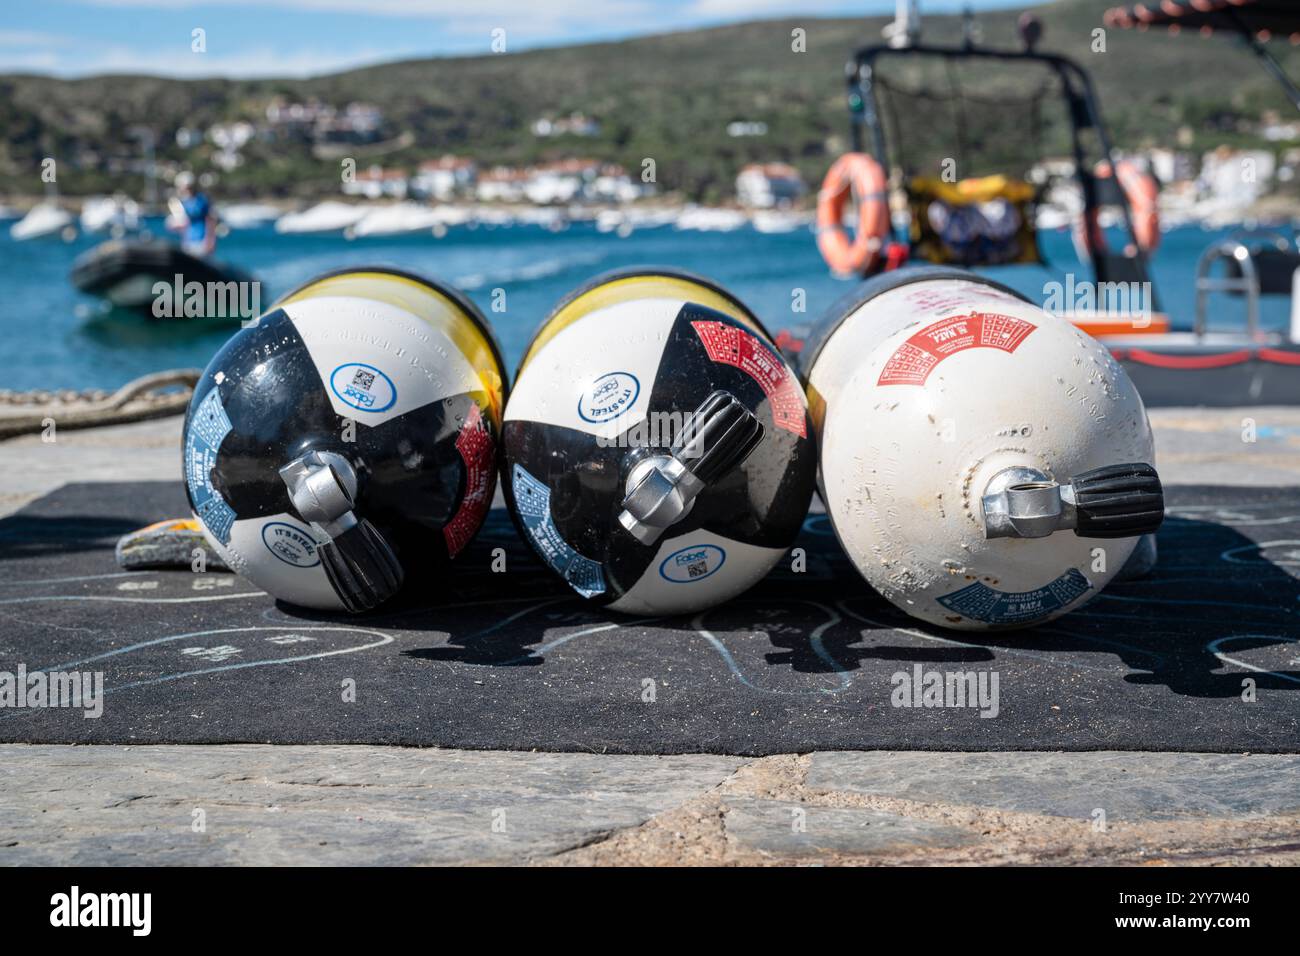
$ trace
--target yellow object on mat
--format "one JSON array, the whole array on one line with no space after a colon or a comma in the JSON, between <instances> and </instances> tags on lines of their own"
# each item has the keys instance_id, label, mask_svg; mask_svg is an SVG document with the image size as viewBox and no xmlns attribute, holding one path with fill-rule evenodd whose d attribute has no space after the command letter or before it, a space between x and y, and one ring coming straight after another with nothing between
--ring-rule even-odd
<instances>
[{"instance_id":1,"label":"yellow object on mat","mask_svg":"<svg viewBox=\"0 0 1300 956\"><path fill-rule=\"evenodd\" d=\"M122 537L116 547L116 557L118 565L126 569L172 567L194 567L198 550L203 552L203 567L208 570L225 570L226 566L218 554L210 548L197 521L191 518L176 518L156 522Z\"/></svg>"}]
</instances>

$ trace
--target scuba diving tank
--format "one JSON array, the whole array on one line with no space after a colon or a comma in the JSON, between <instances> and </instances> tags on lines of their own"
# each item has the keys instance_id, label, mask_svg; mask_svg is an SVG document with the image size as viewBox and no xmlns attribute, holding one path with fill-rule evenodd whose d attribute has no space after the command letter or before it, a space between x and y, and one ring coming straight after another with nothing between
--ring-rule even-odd
<instances>
[{"instance_id":1,"label":"scuba diving tank","mask_svg":"<svg viewBox=\"0 0 1300 956\"><path fill-rule=\"evenodd\" d=\"M855 565L875 590L910 615L948 628L981 629L1027 626L1049 621L1094 597L1123 567L1142 536L1154 532L1163 519L1163 493L1154 467L1153 434L1136 387L1104 346L1060 317L1052 316L1006 287L964 271L921 266L885 274L862 284L817 321L799 359L820 447L820 490L837 537Z\"/></svg>"},{"instance_id":2,"label":"scuba diving tank","mask_svg":"<svg viewBox=\"0 0 1300 956\"><path fill-rule=\"evenodd\" d=\"M707 280L674 270L644 269L605 274L569 295L542 324L526 350L505 415L502 468L506 502L523 536L545 563L582 596L622 612L672 615L706 608L742 592L764 576L792 544L806 514L814 484L816 464L804 397L797 378L756 318L735 298Z\"/></svg>"},{"instance_id":3,"label":"scuba diving tank","mask_svg":"<svg viewBox=\"0 0 1300 956\"><path fill-rule=\"evenodd\" d=\"M445 286L393 270L366 268L329 273L301 287L233 336L209 363L196 387L184 425L183 461L189 502L212 547L231 568L277 598L298 606L357 612L373 608L397 592L406 578L426 577L463 549L476 533L491 504L505 388L502 360L486 320L468 299Z\"/></svg>"}]
</instances>

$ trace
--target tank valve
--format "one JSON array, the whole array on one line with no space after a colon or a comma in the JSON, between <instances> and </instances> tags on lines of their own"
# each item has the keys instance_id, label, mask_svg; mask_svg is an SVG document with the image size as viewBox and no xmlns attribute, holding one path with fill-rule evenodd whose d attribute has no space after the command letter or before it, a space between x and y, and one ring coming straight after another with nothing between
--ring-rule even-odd
<instances>
[{"instance_id":1,"label":"tank valve","mask_svg":"<svg viewBox=\"0 0 1300 956\"><path fill-rule=\"evenodd\" d=\"M652 456L637 463L628 475L619 523L644 545L653 545L666 529L687 515L701 491L741 464L758 445L764 434L763 424L730 393L719 390L712 392L684 424L667 456Z\"/></svg>"},{"instance_id":2,"label":"tank valve","mask_svg":"<svg viewBox=\"0 0 1300 956\"><path fill-rule=\"evenodd\" d=\"M348 611L355 613L371 609L389 598L400 589L404 576L402 568L389 545L368 520L357 518L354 512L357 480L353 467L343 456L333 452L311 451L278 470L287 487L292 504L302 517L331 540L318 546L322 564L332 587Z\"/></svg>"},{"instance_id":3,"label":"tank valve","mask_svg":"<svg viewBox=\"0 0 1300 956\"><path fill-rule=\"evenodd\" d=\"M1087 538L1126 538L1152 533L1161 525L1164 514L1163 490L1155 469L1150 464L1131 463L1098 468L1078 475L1062 485L1033 468L1015 467L998 472L990 481L982 498L986 538L1012 537L1025 538L1045 537L1059 530L1072 529L1077 536Z\"/></svg>"}]
</instances>

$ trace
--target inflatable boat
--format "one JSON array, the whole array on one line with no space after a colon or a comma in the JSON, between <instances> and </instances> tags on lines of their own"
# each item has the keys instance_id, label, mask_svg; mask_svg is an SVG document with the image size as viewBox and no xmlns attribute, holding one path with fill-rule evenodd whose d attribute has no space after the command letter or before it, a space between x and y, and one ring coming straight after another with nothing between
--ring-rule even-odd
<instances>
[{"instance_id":1,"label":"inflatable boat","mask_svg":"<svg viewBox=\"0 0 1300 956\"><path fill-rule=\"evenodd\" d=\"M160 241L114 240L100 244L77 258L71 271L71 281L80 291L100 297L114 307L162 321L204 319L232 319L259 314L260 284L249 274L223 263L190 255L175 245Z\"/></svg>"},{"instance_id":2,"label":"inflatable boat","mask_svg":"<svg viewBox=\"0 0 1300 956\"><path fill-rule=\"evenodd\" d=\"M1300 237L1255 229L1242 231L1207 248L1190 280L1198 303L1191 331L1176 330L1160 304L1148 263L1160 240L1156 180L1148 168L1114 150L1089 73L1071 59L1035 49L1042 38L1042 24L1029 12L1019 18L1022 49L983 47L969 15L958 45L923 43L914 9L885 31L891 42L858 49L845 67L853 149L831 165L818 195L817 246L836 275L871 277L912 261L979 269L1016 265L1040 266L1064 278L1043 286L1072 290L1042 304L1103 343L1135 382L1146 405L1236 406L1300 404ZM1173 31L1228 32L1247 43L1300 109L1300 93L1264 45L1272 35L1300 42L1300 9L1268 0L1151 0L1105 13L1105 25L1118 28L1166 25ZM1038 212L1062 189L1076 197L1075 246L1086 273L1075 283L1073 266L1054 267L1038 242ZM1209 331L1208 296L1223 293L1245 306L1245 327L1231 332ZM1292 321L1286 331L1264 331L1258 322L1261 296L1290 296ZM1110 245L1103 229L1108 212L1124 241ZM940 108L960 120L948 126L928 121ZM788 349L799 349L801 329L786 338ZM1079 305L1075 285L1091 295L1091 305Z\"/></svg>"}]
</instances>

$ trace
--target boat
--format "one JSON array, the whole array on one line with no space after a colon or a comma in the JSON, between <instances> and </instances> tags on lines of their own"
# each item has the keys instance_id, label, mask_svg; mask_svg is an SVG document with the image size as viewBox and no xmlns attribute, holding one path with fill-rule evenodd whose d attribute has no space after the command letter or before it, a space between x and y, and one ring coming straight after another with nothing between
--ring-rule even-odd
<instances>
[{"instance_id":1,"label":"boat","mask_svg":"<svg viewBox=\"0 0 1300 956\"><path fill-rule=\"evenodd\" d=\"M489 227L511 227L517 222L516 215L508 209L504 208L484 206L476 210L474 219L477 223Z\"/></svg>"},{"instance_id":2,"label":"boat","mask_svg":"<svg viewBox=\"0 0 1300 956\"><path fill-rule=\"evenodd\" d=\"M277 206L264 203L242 203L238 204L223 205L217 210L221 223L232 229L245 229L256 228L274 221L281 216L282 212Z\"/></svg>"},{"instance_id":3,"label":"boat","mask_svg":"<svg viewBox=\"0 0 1300 956\"><path fill-rule=\"evenodd\" d=\"M753 228L758 232L766 234L782 234L810 228L812 224L812 218L805 213L770 210L759 210L754 213L752 219Z\"/></svg>"},{"instance_id":4,"label":"boat","mask_svg":"<svg viewBox=\"0 0 1300 956\"><path fill-rule=\"evenodd\" d=\"M53 202L46 201L36 205L20 220L11 226L10 234L13 239L23 241L58 235L67 238L71 238L66 231L72 229L75 234L75 229L73 216Z\"/></svg>"},{"instance_id":5,"label":"boat","mask_svg":"<svg viewBox=\"0 0 1300 956\"><path fill-rule=\"evenodd\" d=\"M72 282L81 292L99 297L116 309L159 321L189 321L196 319L225 321L253 317L260 312L261 288L257 280L241 270L214 260L195 257L169 242L131 239L105 241L75 259L70 276ZM192 283L201 283L201 294L196 293Z\"/></svg>"},{"instance_id":6,"label":"boat","mask_svg":"<svg viewBox=\"0 0 1300 956\"><path fill-rule=\"evenodd\" d=\"M622 211L615 209L607 209L598 212L595 221L597 231L603 233L616 232L628 224Z\"/></svg>"},{"instance_id":7,"label":"boat","mask_svg":"<svg viewBox=\"0 0 1300 956\"><path fill-rule=\"evenodd\" d=\"M388 236L419 233L445 233L446 226L436 209L410 202L403 202L392 205L378 207L368 212L358 221L347 229L347 234L351 237L359 238L377 236Z\"/></svg>"},{"instance_id":8,"label":"boat","mask_svg":"<svg viewBox=\"0 0 1300 956\"><path fill-rule=\"evenodd\" d=\"M139 205L133 200L123 196L94 196L86 199L83 203L79 219L81 228L84 233L96 233L110 231L120 234L138 229L141 217Z\"/></svg>"},{"instance_id":9,"label":"boat","mask_svg":"<svg viewBox=\"0 0 1300 956\"><path fill-rule=\"evenodd\" d=\"M562 231L568 227L568 221L563 209L551 207L538 207L534 208L524 208L517 213L516 220L519 224L535 226L554 232Z\"/></svg>"},{"instance_id":10,"label":"boat","mask_svg":"<svg viewBox=\"0 0 1300 956\"><path fill-rule=\"evenodd\" d=\"M682 231L729 232L742 228L748 221L746 214L738 210L695 206L691 205L682 210L676 219L675 229Z\"/></svg>"},{"instance_id":11,"label":"boat","mask_svg":"<svg viewBox=\"0 0 1300 956\"><path fill-rule=\"evenodd\" d=\"M678 214L674 209L656 208L643 209L632 206L625 206L620 208L600 210L595 216L594 220L597 231L603 233L615 233L621 237L628 237L634 230L654 229L672 226L676 223Z\"/></svg>"},{"instance_id":12,"label":"boat","mask_svg":"<svg viewBox=\"0 0 1300 956\"><path fill-rule=\"evenodd\" d=\"M332 200L323 202L304 211L286 214L276 221L275 228L276 233L289 234L335 233L341 232L355 225L370 212L371 207L350 204Z\"/></svg>"},{"instance_id":13,"label":"boat","mask_svg":"<svg viewBox=\"0 0 1300 956\"><path fill-rule=\"evenodd\" d=\"M473 210L463 206L447 205L443 205L433 208L438 222L447 227L464 226L474 222L475 218Z\"/></svg>"},{"instance_id":14,"label":"boat","mask_svg":"<svg viewBox=\"0 0 1300 956\"><path fill-rule=\"evenodd\" d=\"M1070 58L1036 50L1042 24L1028 12L1020 18L1021 49L982 46L969 14L962 43L947 45L924 43L915 9L904 3L885 43L859 48L845 67L853 149L832 167L819 195L818 244L837 273L869 276L915 260L987 270L1010 264L1049 266L1037 242L1037 229L1065 226L1063 213L1074 212L1076 246L1092 277L1093 296L1082 303L1067 293L1049 307L1104 343L1132 378L1148 406L1300 405L1300 310L1293 299L1290 328L1275 333L1261 329L1257 320L1260 295L1292 295L1293 276L1300 275L1300 242L1252 229L1210 246L1188 281L1197 291L1198 310L1190 331L1175 330L1152 280L1148 259L1159 241L1154 177L1114 148L1089 73ZM1043 102L1063 102L1071 153L1070 174L1050 182L1034 178L1031 168L1006 168L960 180L928 178L929 163L918 160L916 144L933 150L933 142L907 129L926 122L915 104L945 101L968 120L956 127L943 155L968 156L967 126L979 125L971 110L988 108L989 100L963 90L957 74L963 69L984 82L995 73L1019 78L1016 88L997 107L1027 131L1015 144L1037 147L1038 111ZM1300 38L1300 7L1256 0L1167 0L1108 10L1103 23L1113 28L1168 26L1171 33L1228 31L1240 37L1281 83L1298 109L1300 92L1266 50L1269 36ZM1205 297L1225 292L1245 306L1238 331L1209 330ZM850 194L874 195L878 212L858 202L858 239L850 240L843 222ZM862 244L863 229L878 230L876 244ZM1108 245L1105 229L1119 230L1124 241ZM868 181L896 185L863 193ZM987 215L991 203L1001 207L998 215Z\"/></svg>"}]
</instances>

